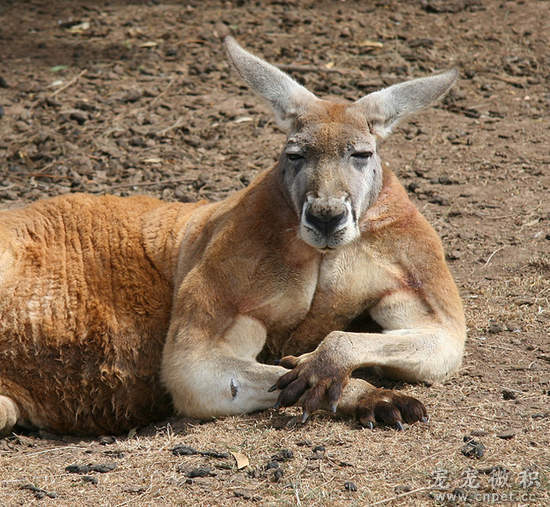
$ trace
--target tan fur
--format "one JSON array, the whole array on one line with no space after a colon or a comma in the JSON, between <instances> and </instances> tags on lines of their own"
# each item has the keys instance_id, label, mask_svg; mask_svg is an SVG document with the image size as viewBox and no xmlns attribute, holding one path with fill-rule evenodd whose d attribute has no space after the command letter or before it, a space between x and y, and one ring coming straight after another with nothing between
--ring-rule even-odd
<instances>
[{"instance_id":1,"label":"tan fur","mask_svg":"<svg viewBox=\"0 0 550 507\"><path fill-rule=\"evenodd\" d=\"M361 420L386 420L381 405L394 403L405 414L402 395L378 395L368 383L348 377L359 366L379 366L386 374L413 381L438 381L455 372L460 363L466 331L459 294L446 266L440 240L409 200L393 173L385 169L377 199L358 219L359 238L328 251L313 247L299 236L300 218L290 201L278 166L258 176L250 186L218 203L177 204L144 197L123 198L77 194L44 200L18 210L2 211L0 217L0 432L9 430L16 421L60 432L92 434L117 432L167 416L174 408L181 414L204 417L247 412L273 406L279 394L267 391L277 381L282 391L281 398L299 396L279 381L285 368L256 362L256 355L306 354L292 361L291 374L307 383L302 399L306 411L329 406L331 385L338 386L342 414L358 413ZM352 107L321 101L298 119L293 132L312 131L322 156L335 158L348 141L350 129L372 137L366 120ZM369 314L386 332L346 332L353 322ZM340 175L329 176L338 184Z\"/></svg>"}]
</instances>

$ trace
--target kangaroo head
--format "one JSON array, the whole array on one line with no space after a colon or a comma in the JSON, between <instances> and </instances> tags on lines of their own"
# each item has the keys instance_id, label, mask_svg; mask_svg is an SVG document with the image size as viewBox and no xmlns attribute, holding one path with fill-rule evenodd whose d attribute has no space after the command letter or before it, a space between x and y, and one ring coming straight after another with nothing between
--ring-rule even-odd
<instances>
[{"instance_id":1,"label":"kangaroo head","mask_svg":"<svg viewBox=\"0 0 550 507\"><path fill-rule=\"evenodd\" d=\"M299 234L303 241L322 251L336 248L351 242L360 235L359 225L363 214L376 200L382 186L382 167L377 151L377 138L385 138L400 119L426 106L446 93L456 80L457 74L455 70L398 84L370 94L352 103L341 103L320 99L280 70L246 51L231 37L226 37L226 47L230 58L240 74L250 87L267 101L273 109L278 123L288 134L278 165L282 189L300 221Z\"/></svg>"}]
</instances>

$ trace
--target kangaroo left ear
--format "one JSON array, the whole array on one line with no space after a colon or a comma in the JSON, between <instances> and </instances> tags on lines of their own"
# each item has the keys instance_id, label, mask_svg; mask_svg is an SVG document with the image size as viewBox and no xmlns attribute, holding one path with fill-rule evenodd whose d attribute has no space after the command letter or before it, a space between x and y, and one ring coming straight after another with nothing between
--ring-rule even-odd
<instances>
[{"instance_id":1,"label":"kangaroo left ear","mask_svg":"<svg viewBox=\"0 0 550 507\"><path fill-rule=\"evenodd\" d=\"M373 128L375 134L381 137L386 137L400 120L413 113L426 107L436 100L445 95L456 81L458 74L456 68L440 74L428 77L416 79L397 84L370 94L355 102L353 107L357 108L366 115Z\"/></svg>"},{"instance_id":2,"label":"kangaroo left ear","mask_svg":"<svg viewBox=\"0 0 550 507\"><path fill-rule=\"evenodd\" d=\"M236 69L247 84L270 104L274 112L279 126L288 132L295 118L303 109L312 102L318 100L315 95L276 67L251 54L242 48L233 37L227 36L224 41L228 55Z\"/></svg>"}]
</instances>

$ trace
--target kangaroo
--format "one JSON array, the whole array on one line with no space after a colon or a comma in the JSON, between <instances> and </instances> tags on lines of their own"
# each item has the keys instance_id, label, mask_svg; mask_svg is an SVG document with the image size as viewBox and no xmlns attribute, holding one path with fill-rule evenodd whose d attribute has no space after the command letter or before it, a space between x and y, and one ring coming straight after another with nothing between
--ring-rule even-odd
<instances>
[{"instance_id":1,"label":"kangaroo","mask_svg":"<svg viewBox=\"0 0 550 507\"><path fill-rule=\"evenodd\" d=\"M378 423L397 427L428 418L423 403L401 393L376 387L351 374L360 367L373 367L380 375L412 382L438 382L455 373L461 363L466 332L461 299L446 264L440 238L410 201L395 175L381 164L376 141L388 135L397 122L444 95L457 79L455 70L394 85L350 103L321 100L282 71L244 50L231 36L225 42L229 58L246 83L271 105L279 125L289 133L277 165L258 176L249 186L220 202L168 203L142 196L124 198L75 194L38 201L24 208L0 212L0 432L7 433L16 425L38 427L61 433L90 434L118 433L168 416L172 412L203 419L296 404L303 406L303 422L316 410L327 410L355 418L368 428ZM257 357L282 357L279 364L259 361Z\"/></svg>"}]
</instances>

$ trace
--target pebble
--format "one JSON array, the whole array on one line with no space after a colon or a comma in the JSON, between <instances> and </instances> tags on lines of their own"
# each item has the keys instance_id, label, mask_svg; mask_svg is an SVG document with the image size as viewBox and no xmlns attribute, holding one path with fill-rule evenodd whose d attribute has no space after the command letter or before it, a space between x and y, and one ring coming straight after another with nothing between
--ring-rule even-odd
<instances>
[{"instance_id":1,"label":"pebble","mask_svg":"<svg viewBox=\"0 0 550 507\"><path fill-rule=\"evenodd\" d=\"M80 125L83 125L89 118L88 114L82 111L78 110L75 110L70 113L69 118L75 121Z\"/></svg>"},{"instance_id":2,"label":"pebble","mask_svg":"<svg viewBox=\"0 0 550 507\"><path fill-rule=\"evenodd\" d=\"M504 400L515 400L517 397L516 393L512 391L507 389L503 389L502 392L502 396Z\"/></svg>"},{"instance_id":3,"label":"pebble","mask_svg":"<svg viewBox=\"0 0 550 507\"><path fill-rule=\"evenodd\" d=\"M122 101L125 102L136 102L142 98L143 94L142 90L136 89L131 89L123 96Z\"/></svg>"},{"instance_id":4,"label":"pebble","mask_svg":"<svg viewBox=\"0 0 550 507\"><path fill-rule=\"evenodd\" d=\"M70 473L84 474L88 474L90 472L106 473L112 471L116 469L116 464L93 464L83 465L73 464L66 467L65 466L65 470Z\"/></svg>"},{"instance_id":5,"label":"pebble","mask_svg":"<svg viewBox=\"0 0 550 507\"><path fill-rule=\"evenodd\" d=\"M354 482L349 481L344 483L344 489L347 491L353 492L357 491L357 487Z\"/></svg>"},{"instance_id":6,"label":"pebble","mask_svg":"<svg viewBox=\"0 0 550 507\"><path fill-rule=\"evenodd\" d=\"M87 482L95 485L98 484L98 480L96 477L87 475L85 475L81 477L81 478L83 482Z\"/></svg>"},{"instance_id":7,"label":"pebble","mask_svg":"<svg viewBox=\"0 0 550 507\"><path fill-rule=\"evenodd\" d=\"M234 496L238 498L243 498L244 500L248 500L257 501L261 500L261 497L257 496L251 491L245 489L239 488L240 489L235 489L233 492Z\"/></svg>"},{"instance_id":8,"label":"pebble","mask_svg":"<svg viewBox=\"0 0 550 507\"><path fill-rule=\"evenodd\" d=\"M111 436L102 436L101 438L100 436L99 443L102 445L109 445L115 443L116 441L115 437Z\"/></svg>"},{"instance_id":9,"label":"pebble","mask_svg":"<svg viewBox=\"0 0 550 507\"><path fill-rule=\"evenodd\" d=\"M462 447L461 452L466 457L478 459L484 456L485 452L485 446L481 443L472 439L469 437L463 437L466 444Z\"/></svg>"},{"instance_id":10,"label":"pebble","mask_svg":"<svg viewBox=\"0 0 550 507\"><path fill-rule=\"evenodd\" d=\"M172 450L172 454L176 456L185 456L194 455L198 454L198 451L191 447L180 445L175 447Z\"/></svg>"},{"instance_id":11,"label":"pebble","mask_svg":"<svg viewBox=\"0 0 550 507\"><path fill-rule=\"evenodd\" d=\"M512 431L504 431L506 432L498 433L496 436L501 439L506 440L508 440L513 439L516 433Z\"/></svg>"},{"instance_id":12,"label":"pebble","mask_svg":"<svg viewBox=\"0 0 550 507\"><path fill-rule=\"evenodd\" d=\"M8 88L8 85L5 79L1 76L0 77L0 88Z\"/></svg>"},{"instance_id":13,"label":"pebble","mask_svg":"<svg viewBox=\"0 0 550 507\"><path fill-rule=\"evenodd\" d=\"M213 470L209 467L199 467L193 469L186 473L187 478L205 477L209 477L217 475L212 471Z\"/></svg>"},{"instance_id":14,"label":"pebble","mask_svg":"<svg viewBox=\"0 0 550 507\"><path fill-rule=\"evenodd\" d=\"M488 332L492 334L497 334L503 331L503 326L497 322L491 322L488 327Z\"/></svg>"},{"instance_id":15,"label":"pebble","mask_svg":"<svg viewBox=\"0 0 550 507\"><path fill-rule=\"evenodd\" d=\"M57 494L54 492L49 492L41 488L39 488L31 484L25 484L21 486L20 485L20 489L29 490L33 492L35 497L38 499L42 499L46 496L53 499L57 497Z\"/></svg>"},{"instance_id":16,"label":"pebble","mask_svg":"<svg viewBox=\"0 0 550 507\"><path fill-rule=\"evenodd\" d=\"M282 469L280 468L278 468L274 470L271 476L271 481L274 482L279 482L282 477L283 477L284 473Z\"/></svg>"},{"instance_id":17,"label":"pebble","mask_svg":"<svg viewBox=\"0 0 550 507\"><path fill-rule=\"evenodd\" d=\"M283 449L278 452L278 453L275 454L270 458L274 461L278 461L282 462L287 461L293 458L294 456L293 452L287 449Z\"/></svg>"}]
</instances>

